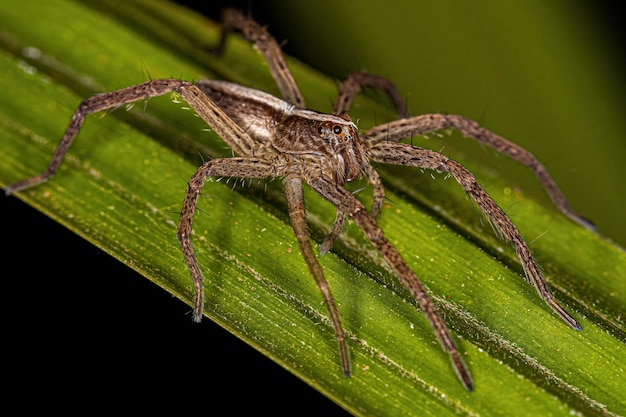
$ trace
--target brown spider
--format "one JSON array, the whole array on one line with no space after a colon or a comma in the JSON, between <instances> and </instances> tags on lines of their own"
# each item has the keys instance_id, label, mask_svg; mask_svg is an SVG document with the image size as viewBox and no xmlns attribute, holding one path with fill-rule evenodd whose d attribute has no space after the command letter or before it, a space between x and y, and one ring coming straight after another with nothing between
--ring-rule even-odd
<instances>
[{"instance_id":1,"label":"brown spider","mask_svg":"<svg viewBox=\"0 0 626 417\"><path fill-rule=\"evenodd\" d=\"M322 254L329 250L342 229L346 216L352 218L417 300L445 351L449 354L458 377L468 390L473 390L472 379L445 324L422 284L397 251L384 236L375 219L382 206L384 191L380 178L369 161L428 169L451 174L473 199L503 237L513 245L526 276L549 306L572 328L579 330L580 324L557 303L520 233L506 215L476 181L475 177L463 166L440 153L399 142L406 138L453 127L463 134L493 148L532 169L545 189L563 213L581 225L593 230L593 225L574 211L545 169L530 152L483 128L473 121L458 115L431 114L409 117L400 95L392 83L380 77L361 72L353 74L341 84L332 115L305 110L304 100L283 58L279 45L266 30L237 11L227 10L224 14L223 33L218 49L222 49L229 31L240 30L264 56L284 98L280 99L263 92L227 82L204 80L196 84L174 79L161 79L88 98L79 105L47 169L41 174L8 186L7 195L45 181L54 175L87 115L175 91L226 141L238 156L211 160L203 164L189 180L178 226L177 236L195 287L193 320L200 321L203 313L203 276L191 243L192 221L200 193L208 177L268 178L283 177L290 220L304 258L323 296L338 340L343 370L347 377L351 373L345 333L326 278L312 248L306 224L303 191L303 181L336 207L337 215L331 231L319 248ZM353 99L363 86L382 89L392 100L402 119L375 127L359 135L356 126L347 115ZM375 190L372 214L343 185L362 176L366 177Z\"/></svg>"}]
</instances>

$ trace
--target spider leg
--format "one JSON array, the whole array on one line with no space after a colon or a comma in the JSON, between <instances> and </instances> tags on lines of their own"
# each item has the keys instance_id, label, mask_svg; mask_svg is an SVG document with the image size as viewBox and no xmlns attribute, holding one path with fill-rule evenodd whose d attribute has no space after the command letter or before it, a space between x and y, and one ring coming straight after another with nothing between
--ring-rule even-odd
<instances>
[{"instance_id":1,"label":"spider leg","mask_svg":"<svg viewBox=\"0 0 626 417\"><path fill-rule=\"evenodd\" d=\"M402 96L394 84L389 80L383 77L371 74L364 71L359 71L349 75L339 86L339 92L333 107L333 114L338 115L346 113L350 111L353 100L363 87L368 87L380 89L388 95L392 102L400 118L406 118L410 116L405 102Z\"/></svg>"},{"instance_id":2,"label":"spider leg","mask_svg":"<svg viewBox=\"0 0 626 417\"><path fill-rule=\"evenodd\" d=\"M484 128L474 121L458 115L429 114L396 121L375 127L369 130L364 136L364 140L375 146L382 141L396 142L409 137L449 128L453 128L465 135L492 148L498 152L506 155L533 170L544 189L561 212L575 222L592 231L597 230L594 224L579 214L571 207L563 194L545 168L531 152Z\"/></svg>"},{"instance_id":3,"label":"spider leg","mask_svg":"<svg viewBox=\"0 0 626 417\"><path fill-rule=\"evenodd\" d=\"M71 144L79 132L82 125L88 115L109 109L119 107L129 103L174 92L181 94L200 116L211 125L218 134L233 139L228 143L239 154L250 155L255 143L238 127L212 102L196 87L188 82L174 79L159 79L111 92L95 95L83 101L75 111L60 143L52 157L50 163L43 173L7 186L4 192L8 195L14 192L31 187L47 180L53 176L61 164Z\"/></svg>"},{"instance_id":4,"label":"spider leg","mask_svg":"<svg viewBox=\"0 0 626 417\"><path fill-rule=\"evenodd\" d=\"M342 367L345 375L350 377L350 367L349 354L345 338L345 333L340 319L338 310L330 291L329 284L317 259L310 243L310 237L305 219L305 207L303 194L302 181L300 177L295 175L290 175L285 178L285 190L289 214L291 221L292 227L297 238L303 256L322 294L335 331L336 338L339 344Z\"/></svg>"},{"instance_id":5,"label":"spider leg","mask_svg":"<svg viewBox=\"0 0 626 417\"><path fill-rule=\"evenodd\" d=\"M247 158L235 157L233 158L215 159L207 162L197 169L189 181L182 208L177 230L177 237L195 287L193 320L197 322L201 321L203 310L203 275L192 246L191 237L193 218L201 191L208 177L266 178L276 175L276 168L266 161L255 158Z\"/></svg>"},{"instance_id":6,"label":"spider leg","mask_svg":"<svg viewBox=\"0 0 626 417\"><path fill-rule=\"evenodd\" d=\"M372 210L371 211L372 216L376 217L379 215L384 199L384 188L378 172L372 167L368 165L366 170L364 173L374 188L373 194L374 194ZM319 247L320 253L322 255L328 252L332 247L335 241L342 232L346 217L344 213L337 211L334 223L327 237L322 242Z\"/></svg>"},{"instance_id":7,"label":"spider leg","mask_svg":"<svg viewBox=\"0 0 626 417\"><path fill-rule=\"evenodd\" d=\"M339 236L342 233L346 218L345 214L337 210L336 211L336 216L333 225L326 238L320 243L319 248L320 255L326 254L333 246L335 241Z\"/></svg>"},{"instance_id":8,"label":"spider leg","mask_svg":"<svg viewBox=\"0 0 626 417\"><path fill-rule=\"evenodd\" d=\"M273 36L263 27L237 10L228 8L223 11L222 16L222 32L220 41L215 51L219 53L223 50L227 37L233 30L239 30L247 39L253 43L256 48L264 57L268 65L269 69L281 92L283 98L295 106L301 109L305 109L305 102L294 79L285 62L280 46Z\"/></svg>"},{"instance_id":9,"label":"spider leg","mask_svg":"<svg viewBox=\"0 0 626 417\"><path fill-rule=\"evenodd\" d=\"M440 172L449 172L479 206L483 212L506 240L512 244L521 263L528 281L535 287L541 297L550 307L557 314L569 325L576 330L580 330L581 326L573 317L560 306L554 298L544 277L519 231L507 216L477 182L475 176L459 163L437 152L402 143L380 142L371 149L372 160L384 163L417 167L434 170Z\"/></svg>"},{"instance_id":10,"label":"spider leg","mask_svg":"<svg viewBox=\"0 0 626 417\"><path fill-rule=\"evenodd\" d=\"M362 230L366 236L382 255L400 279L403 284L416 299L445 351L449 354L458 378L469 391L473 391L473 383L469 371L458 353L457 347L435 305L429 297L424 286L397 251L384 236L375 219L356 198L347 190L323 178L309 178L306 182L324 198L337 207L338 211L352 217Z\"/></svg>"}]
</instances>

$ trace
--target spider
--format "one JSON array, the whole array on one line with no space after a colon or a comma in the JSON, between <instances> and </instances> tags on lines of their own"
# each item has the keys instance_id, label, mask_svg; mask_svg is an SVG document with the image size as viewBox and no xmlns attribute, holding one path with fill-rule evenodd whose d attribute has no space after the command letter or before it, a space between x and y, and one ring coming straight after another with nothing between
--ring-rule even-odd
<instances>
[{"instance_id":1,"label":"spider","mask_svg":"<svg viewBox=\"0 0 626 417\"><path fill-rule=\"evenodd\" d=\"M193 219L199 196L209 177L264 178L283 177L290 221L304 259L323 297L338 342L342 370L346 376L350 376L350 364L345 332L327 280L312 247L307 227L303 191L303 182L336 207L336 218L328 235L320 245L320 254L326 254L342 231L346 217L352 218L417 301L445 351L449 354L455 372L466 389L473 390L472 379L444 322L422 283L385 236L375 220L383 205L384 189L379 175L369 161L408 166L448 173L459 183L487 217L502 237L511 243L522 265L526 277L553 311L571 327L580 331L581 326L554 298L526 243L513 223L477 182L473 174L457 162L437 152L400 142L407 138L451 128L510 157L533 170L544 188L561 212L580 225L593 230L595 226L573 210L542 164L528 151L480 126L474 121L458 115L430 114L410 117L400 94L393 83L384 78L364 72L354 73L340 84L332 115L305 109L305 102L285 62L279 44L262 26L236 10L228 9L223 12L222 35L216 52L221 51L230 32L238 29L262 53L283 97L278 98L264 92L223 81L203 80L195 84L178 79L158 79L86 99L78 106L50 163L43 173L7 186L6 195L46 181L55 174L87 115L173 92L181 96L196 112L232 149L237 156L209 160L199 167L188 182L177 229L177 237L194 285L193 320L200 321L203 313L203 273L195 255L191 240ZM400 117L395 121L374 127L366 132L360 132L347 114L355 97L364 86L380 89L390 97ZM373 206L370 212L344 185L364 176L373 188Z\"/></svg>"}]
</instances>

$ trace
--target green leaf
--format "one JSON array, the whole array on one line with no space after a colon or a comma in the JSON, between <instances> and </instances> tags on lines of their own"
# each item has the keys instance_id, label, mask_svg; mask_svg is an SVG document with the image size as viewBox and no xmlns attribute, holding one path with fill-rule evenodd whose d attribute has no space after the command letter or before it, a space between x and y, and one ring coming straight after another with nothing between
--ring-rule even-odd
<instances>
[{"instance_id":1,"label":"green leaf","mask_svg":"<svg viewBox=\"0 0 626 417\"><path fill-rule=\"evenodd\" d=\"M355 415L412 415L492 414L563 415L576 411L587 414L624 414L625 361L623 311L626 299L626 254L601 238L569 222L554 209L507 187L501 178L483 174L480 180L503 207L510 209L525 236L541 236L531 245L558 298L582 322L583 330L577 333L560 322L522 278L521 269L510 248L494 237L452 181L422 181L430 175L401 169L383 171L389 198L379 222L388 237L428 287L453 331L476 383L475 393L464 391L421 312L352 223L334 251L321 258L349 336L354 376L346 380L341 373L336 342L318 291L300 255L290 228L279 181L241 185L234 180L208 182L194 228L194 241L206 278L206 316L235 334ZM158 1L94 2L95 8L67 1L37 1L1 8L0 98L0 183L4 186L44 170L74 109L86 96L162 77L226 79L278 93L260 57L243 39L233 37L223 58L212 57L203 47L216 43L219 26L176 6ZM164 97L89 119L57 175L47 183L16 195L104 250L188 304L194 290L176 242L175 227L187 180L205 157L230 156L230 150L182 105ZM335 82L297 63L289 62L310 107L328 112L335 90ZM333 219L333 208L308 191L311 230L316 241L322 239ZM385 104L366 99L358 101L359 126L366 128L394 116ZM369 189L358 194L368 201ZM414 178L428 185L416 188Z\"/></svg>"}]
</instances>

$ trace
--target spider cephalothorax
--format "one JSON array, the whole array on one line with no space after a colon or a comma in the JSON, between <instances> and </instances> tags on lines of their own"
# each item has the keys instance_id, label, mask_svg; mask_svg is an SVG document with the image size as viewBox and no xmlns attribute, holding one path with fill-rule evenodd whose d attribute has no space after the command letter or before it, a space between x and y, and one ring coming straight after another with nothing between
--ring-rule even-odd
<instances>
[{"instance_id":1,"label":"spider cephalothorax","mask_svg":"<svg viewBox=\"0 0 626 417\"><path fill-rule=\"evenodd\" d=\"M198 87L259 144L253 151L253 155L269 157L273 153L292 156L282 163L290 166L292 171L298 171L305 175L318 175L331 177L339 186L362 176L368 162L361 141L357 134L357 128L348 115L344 114L336 116L299 108L285 101L263 92L224 81L204 80L197 83Z\"/></svg>"}]
</instances>

